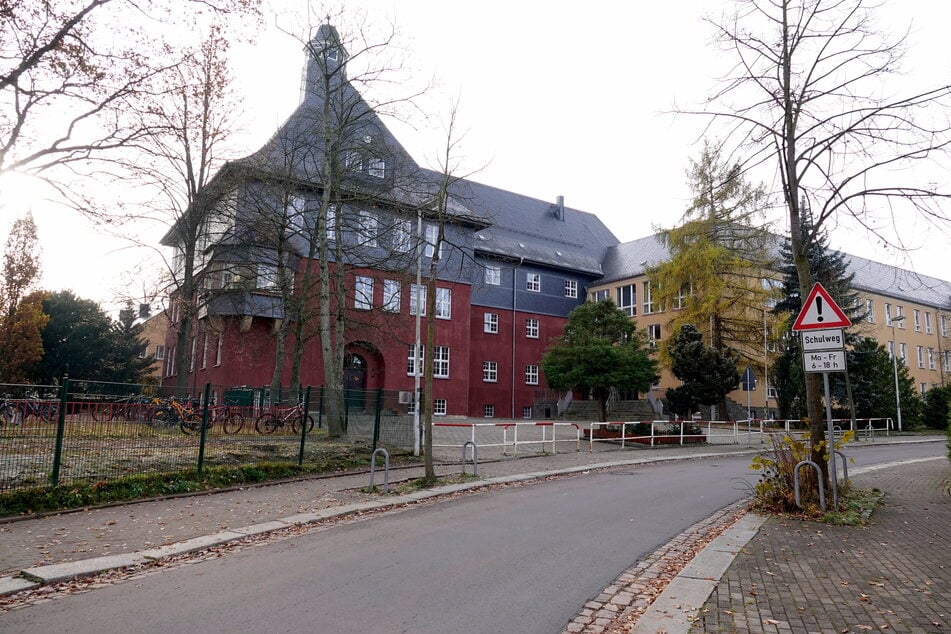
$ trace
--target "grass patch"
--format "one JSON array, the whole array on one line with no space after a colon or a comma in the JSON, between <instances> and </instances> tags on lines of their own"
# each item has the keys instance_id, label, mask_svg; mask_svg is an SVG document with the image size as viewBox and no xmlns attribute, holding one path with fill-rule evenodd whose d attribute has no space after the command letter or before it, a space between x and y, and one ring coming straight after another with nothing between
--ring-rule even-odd
<instances>
[{"instance_id":1,"label":"grass patch","mask_svg":"<svg viewBox=\"0 0 951 634\"><path fill-rule=\"evenodd\" d=\"M200 476L195 469L163 473L140 473L103 481L89 481L56 486L41 486L0 493L0 517L80 508L118 502L192 492L199 492L317 474L333 473L366 467L369 463L369 451L351 450L326 455L300 466L292 462L275 461L241 465L223 465L207 467Z\"/></svg>"},{"instance_id":2,"label":"grass patch","mask_svg":"<svg viewBox=\"0 0 951 634\"><path fill-rule=\"evenodd\" d=\"M839 501L840 510L832 512L827 512L822 516L821 521L827 524L845 526L860 526L868 524L872 514L884 501L884 493L877 488L869 489L856 489L850 488L845 494L840 496Z\"/></svg>"}]
</instances>

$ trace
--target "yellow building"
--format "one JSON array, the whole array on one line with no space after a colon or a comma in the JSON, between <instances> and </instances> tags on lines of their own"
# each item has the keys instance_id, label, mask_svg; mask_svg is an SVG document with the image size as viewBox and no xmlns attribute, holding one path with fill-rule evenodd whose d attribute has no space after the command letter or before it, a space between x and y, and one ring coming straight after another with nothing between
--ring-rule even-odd
<instances>
[{"instance_id":1,"label":"yellow building","mask_svg":"<svg viewBox=\"0 0 951 634\"><path fill-rule=\"evenodd\" d=\"M869 317L863 322L854 326L855 331L884 345L891 351L897 347L898 355L906 364L920 394L935 386L944 385L951 376L951 282L917 274L911 271L844 254L850 273L854 274L852 286L865 304ZM636 320L638 327L646 331L648 340L655 345L671 336L669 325L680 305L665 308L654 301L647 273L649 269L666 260L669 252L656 235L610 247L604 259L604 277L586 290L588 299L595 301L609 299ZM728 397L745 408L748 401L755 415L776 411L775 392L764 378L774 355L765 326L761 355L746 351L753 358L760 356L760 361L751 360L750 365L757 379L756 389L748 393L741 390L734 391ZM652 396L661 398L667 389L680 383L665 366L661 378L652 390ZM764 306L764 326L770 307Z\"/></svg>"}]
</instances>

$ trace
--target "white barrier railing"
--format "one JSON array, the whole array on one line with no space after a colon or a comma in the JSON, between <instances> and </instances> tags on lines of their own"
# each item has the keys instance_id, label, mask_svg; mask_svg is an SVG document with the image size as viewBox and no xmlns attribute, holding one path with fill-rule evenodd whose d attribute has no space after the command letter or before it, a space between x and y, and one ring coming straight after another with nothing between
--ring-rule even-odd
<instances>
[{"instance_id":1,"label":"white barrier railing","mask_svg":"<svg viewBox=\"0 0 951 634\"><path fill-rule=\"evenodd\" d=\"M463 423L459 422L434 422L434 439L433 447L450 448L462 447L469 441L478 448L503 447L503 454L507 448L512 447L517 456L519 446L530 445L540 445L544 452L546 443L551 445L551 453L556 453L556 443L575 442L576 450L580 452L581 430L578 424L569 422L542 421L538 422ZM437 428L469 428L468 440L461 443L439 444L435 443L435 432ZM558 438L558 429L574 429L573 437L565 438ZM501 438L484 438L486 432L497 431L501 431ZM541 438L527 436L527 430L541 430ZM477 436L477 432L482 432L483 439ZM521 439L519 435L519 429L523 430Z\"/></svg>"},{"instance_id":2,"label":"white barrier railing","mask_svg":"<svg viewBox=\"0 0 951 634\"><path fill-rule=\"evenodd\" d=\"M682 445L686 442L705 442L704 434L696 434L688 433L687 426L701 426L698 421L681 421L653 420L651 421L639 421L591 422L587 431L589 439L589 451L593 451L593 442L598 441L614 442L619 441L623 449L628 441L653 447L657 444L669 444L674 443ZM628 426L649 425L649 433L628 435ZM675 426L679 429L676 433L657 433L658 429L667 432ZM605 430L599 434L595 433L601 429Z\"/></svg>"}]
</instances>

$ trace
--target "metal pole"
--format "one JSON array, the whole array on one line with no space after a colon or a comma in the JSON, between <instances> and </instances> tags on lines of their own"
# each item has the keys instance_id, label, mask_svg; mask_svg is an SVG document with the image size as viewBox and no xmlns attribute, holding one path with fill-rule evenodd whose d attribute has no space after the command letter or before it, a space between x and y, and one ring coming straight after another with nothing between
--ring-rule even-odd
<instances>
[{"instance_id":1,"label":"metal pole","mask_svg":"<svg viewBox=\"0 0 951 634\"><path fill-rule=\"evenodd\" d=\"M827 445L827 451L829 455L829 477L833 500L833 510L838 511L837 482L837 472L834 439L834 432L832 418L829 382L829 372L823 372L823 377L828 435ZM820 489L823 487L820 481Z\"/></svg>"},{"instance_id":2,"label":"metal pole","mask_svg":"<svg viewBox=\"0 0 951 634\"><path fill-rule=\"evenodd\" d=\"M898 431L902 431L902 421L899 383L897 359L899 347L897 340L895 326L895 322L903 320L904 316L902 315L891 318L891 325L893 336L893 348L892 352L895 388L896 406L897 413Z\"/></svg>"},{"instance_id":3,"label":"metal pole","mask_svg":"<svg viewBox=\"0 0 951 634\"><path fill-rule=\"evenodd\" d=\"M416 309L415 322L414 367L414 397L415 401L414 414L414 455L419 456L421 452L421 433L420 412L421 408L420 389L420 363L419 354L421 334L421 293L422 271L422 210L418 207L417 212L416 270L416 290L415 297Z\"/></svg>"}]
</instances>

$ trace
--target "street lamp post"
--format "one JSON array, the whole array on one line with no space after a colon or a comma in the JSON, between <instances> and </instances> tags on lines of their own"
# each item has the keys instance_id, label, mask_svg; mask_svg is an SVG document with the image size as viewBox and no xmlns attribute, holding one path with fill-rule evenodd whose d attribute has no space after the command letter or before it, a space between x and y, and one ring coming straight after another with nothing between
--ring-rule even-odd
<instances>
[{"instance_id":1,"label":"street lamp post","mask_svg":"<svg viewBox=\"0 0 951 634\"><path fill-rule=\"evenodd\" d=\"M893 338L893 348L892 352L894 376L898 431L902 431L902 420L899 384L897 359L899 347L896 336L895 324L905 319L905 315L899 315L890 319Z\"/></svg>"}]
</instances>

